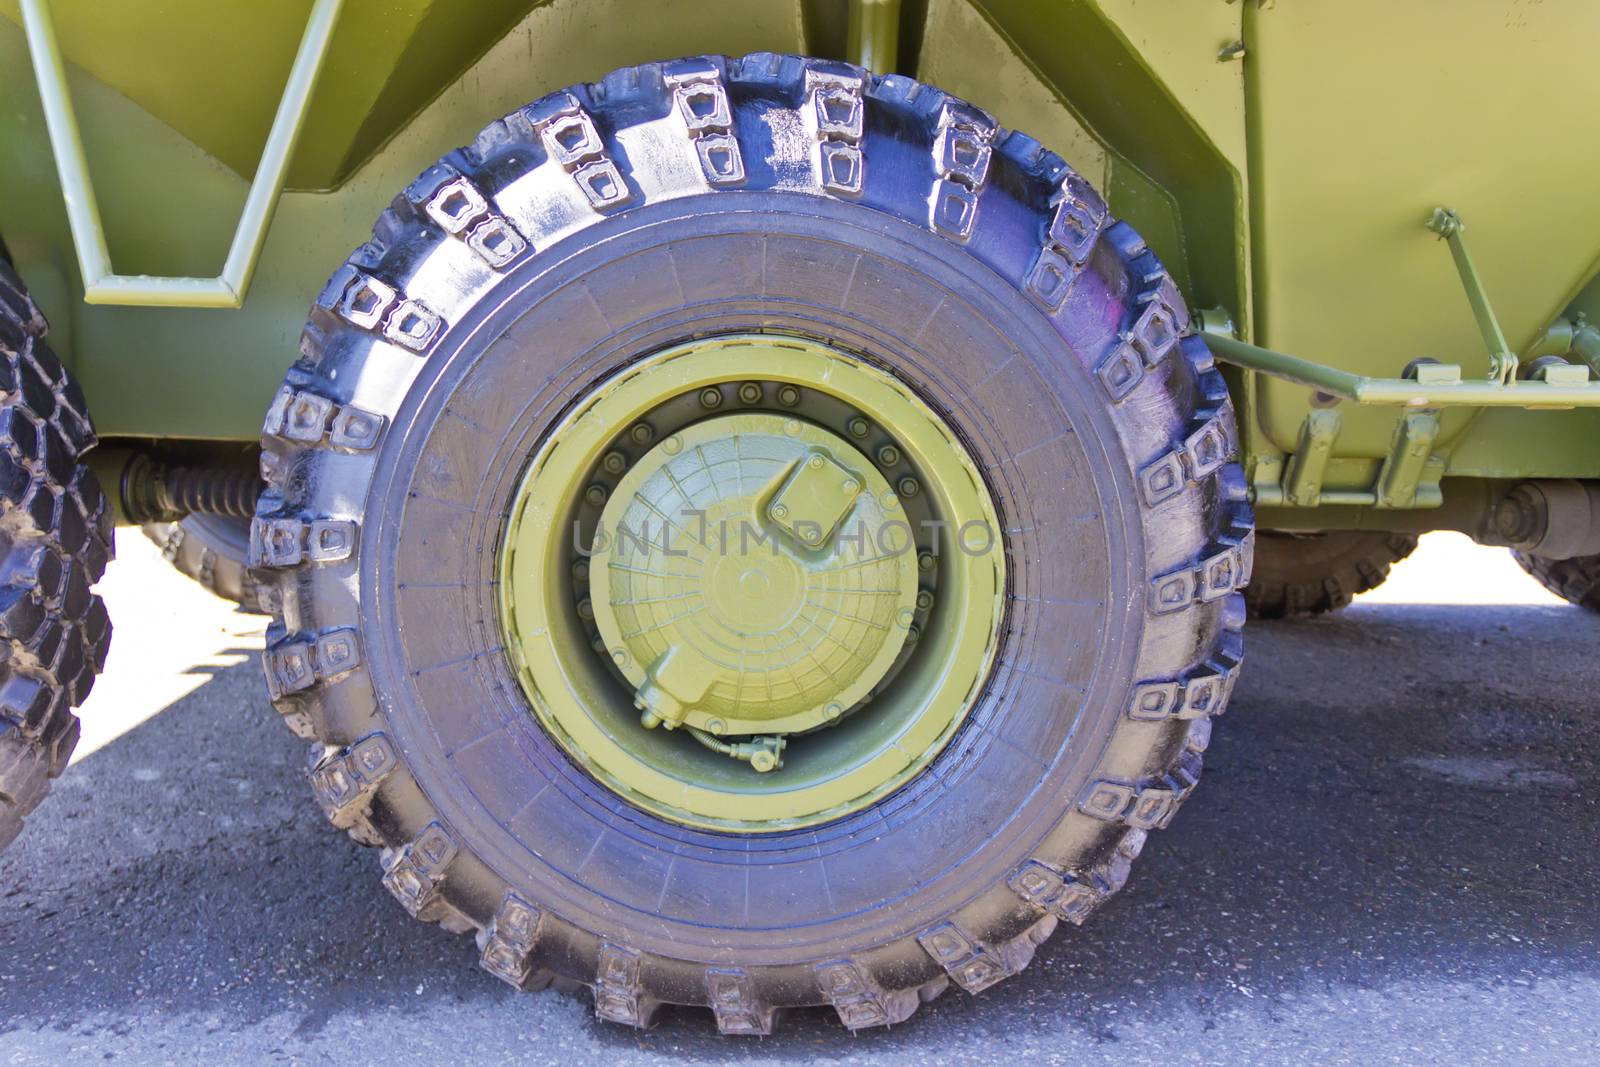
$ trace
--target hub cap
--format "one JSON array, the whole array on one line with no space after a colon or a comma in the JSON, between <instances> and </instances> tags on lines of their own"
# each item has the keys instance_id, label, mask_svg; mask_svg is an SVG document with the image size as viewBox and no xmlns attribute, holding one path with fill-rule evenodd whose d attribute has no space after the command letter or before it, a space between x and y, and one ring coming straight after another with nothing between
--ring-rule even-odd
<instances>
[{"instance_id":1,"label":"hub cap","mask_svg":"<svg viewBox=\"0 0 1600 1067\"><path fill-rule=\"evenodd\" d=\"M901 651L916 613L917 570L906 512L886 480L858 450L820 427L770 412L716 416L664 439L625 475L601 516L608 543L590 561L595 620L612 659L635 689L646 728L685 724L718 736L799 733L838 719L882 680ZM898 545L877 546L899 533Z\"/></svg>"},{"instance_id":2,"label":"hub cap","mask_svg":"<svg viewBox=\"0 0 1600 1067\"><path fill-rule=\"evenodd\" d=\"M546 438L523 477L501 548L499 597L505 642L534 713L569 756L628 801L669 819L711 828L754 833L819 823L867 806L921 771L948 742L981 690L997 640L1005 578L998 518L978 470L946 424L906 386L851 354L799 339L751 336L692 343L661 352L596 385Z\"/></svg>"}]
</instances>

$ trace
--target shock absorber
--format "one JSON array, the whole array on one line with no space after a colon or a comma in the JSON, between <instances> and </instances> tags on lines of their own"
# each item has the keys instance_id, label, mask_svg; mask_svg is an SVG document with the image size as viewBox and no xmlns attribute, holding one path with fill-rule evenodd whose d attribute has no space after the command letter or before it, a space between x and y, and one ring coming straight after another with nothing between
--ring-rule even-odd
<instances>
[{"instance_id":1,"label":"shock absorber","mask_svg":"<svg viewBox=\"0 0 1600 1067\"><path fill-rule=\"evenodd\" d=\"M190 514L198 514L245 518L252 516L263 485L256 470L246 467L216 466L197 467L165 466L143 454L134 454L123 468L120 485L123 513L129 521L136 523L177 521Z\"/></svg>"}]
</instances>

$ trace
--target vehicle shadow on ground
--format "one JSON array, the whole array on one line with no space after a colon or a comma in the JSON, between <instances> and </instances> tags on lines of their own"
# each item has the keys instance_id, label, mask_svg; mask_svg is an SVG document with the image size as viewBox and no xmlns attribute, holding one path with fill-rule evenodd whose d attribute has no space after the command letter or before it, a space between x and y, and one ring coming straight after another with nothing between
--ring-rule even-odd
<instances>
[{"instance_id":1,"label":"vehicle shadow on ground","mask_svg":"<svg viewBox=\"0 0 1600 1067\"><path fill-rule=\"evenodd\" d=\"M785 1059L986 1045L995 1053L1018 1036L1049 1034L1064 1047L1113 1041L1148 1018L1182 1015L1199 1035L1219 1016L1265 998L1285 1004L1344 985L1363 989L1416 975L1507 983L1595 972L1600 721L1591 695L1600 689L1600 619L1567 608L1367 605L1324 620L1251 625L1244 679L1214 737L1202 786L1170 831L1153 836L1128 888L1085 927L1061 929L1026 972L977 997L951 992L891 1032L848 1036L822 1011L791 1014L771 1041L718 1040L706 1012L673 1011L645 1035L594 1022L587 1001L551 994L521 998L476 968L472 942L411 921L378 883L378 856L329 829L304 788L305 745L289 736L266 704L254 662L232 667L73 768L0 861L0 1032L116 1028L129 1016L185 1014L219 1036L269 1019L284 1020L287 1043L349 1038L346 1022L371 1013L495 1019L508 1051L557 1033L581 1045L684 1059Z\"/></svg>"}]
</instances>

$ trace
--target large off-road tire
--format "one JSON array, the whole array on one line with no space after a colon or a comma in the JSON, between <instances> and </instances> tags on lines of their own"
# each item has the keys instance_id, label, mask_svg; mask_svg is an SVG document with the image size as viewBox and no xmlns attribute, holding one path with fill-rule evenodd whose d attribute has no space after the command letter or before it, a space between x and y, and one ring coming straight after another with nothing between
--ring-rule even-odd
<instances>
[{"instance_id":1,"label":"large off-road tire","mask_svg":"<svg viewBox=\"0 0 1600 1067\"><path fill-rule=\"evenodd\" d=\"M249 550L250 520L225 516L191 515L177 522L144 524L142 530L146 537L160 547L164 556L178 571L195 580L215 595L238 604L246 611L263 614L268 613L259 583L250 572L246 561Z\"/></svg>"},{"instance_id":2,"label":"large off-road tire","mask_svg":"<svg viewBox=\"0 0 1600 1067\"><path fill-rule=\"evenodd\" d=\"M335 825L383 851L384 883L413 916L476 934L482 966L518 987L589 985L602 1018L647 1026L661 1004L709 1006L723 1032L768 1033L782 1008L831 1003L849 1028L898 1023L953 981L974 993L1021 969L1062 919L1077 924L1122 885L1150 830L1166 826L1195 785L1208 739L1238 672L1252 530L1228 393L1171 280L1145 245L1058 156L934 88L833 63L759 53L644 65L550 96L495 123L406 188L317 300L296 362L264 423L264 493L252 533L252 564L275 573L279 610L263 661L273 700L292 730L313 740L311 788ZM818 339L905 383L968 449L999 514L1005 569L1004 621L963 723L917 778L862 809L798 831L716 832L657 815L607 787L539 724L507 652L497 555L528 460L577 400L634 362L688 339L727 334Z\"/></svg>"},{"instance_id":3,"label":"large off-road tire","mask_svg":"<svg viewBox=\"0 0 1600 1067\"><path fill-rule=\"evenodd\" d=\"M1387 579L1391 566L1410 555L1419 542L1415 535L1377 531L1332 531L1306 534L1261 531L1258 537L1252 578L1243 593L1252 617L1275 619L1320 614L1348 607L1355 595L1375 589Z\"/></svg>"},{"instance_id":4,"label":"large off-road tire","mask_svg":"<svg viewBox=\"0 0 1600 1067\"><path fill-rule=\"evenodd\" d=\"M1548 590L1573 604L1594 612L1600 612L1600 556L1588 556L1563 559L1553 559L1531 555L1512 549L1512 554L1522 568Z\"/></svg>"},{"instance_id":5,"label":"large off-road tire","mask_svg":"<svg viewBox=\"0 0 1600 1067\"><path fill-rule=\"evenodd\" d=\"M110 514L97 480L78 459L96 442L84 397L45 341L46 323L10 265L0 261L0 849L11 842L66 765L79 736L79 723L72 710L86 697L106 657L111 625L104 606L91 587L101 576L112 553Z\"/></svg>"}]
</instances>

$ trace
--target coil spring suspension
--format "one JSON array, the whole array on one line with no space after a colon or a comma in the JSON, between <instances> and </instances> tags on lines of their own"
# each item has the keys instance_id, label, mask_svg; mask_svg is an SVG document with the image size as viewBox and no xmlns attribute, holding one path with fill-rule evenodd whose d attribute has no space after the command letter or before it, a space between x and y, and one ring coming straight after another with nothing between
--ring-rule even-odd
<instances>
[{"instance_id":1,"label":"coil spring suspension","mask_svg":"<svg viewBox=\"0 0 1600 1067\"><path fill-rule=\"evenodd\" d=\"M256 470L242 467L166 467L143 455L135 455L123 470L121 491L124 513L134 523L177 521L190 514L199 514L243 518L252 517L263 485Z\"/></svg>"}]
</instances>

